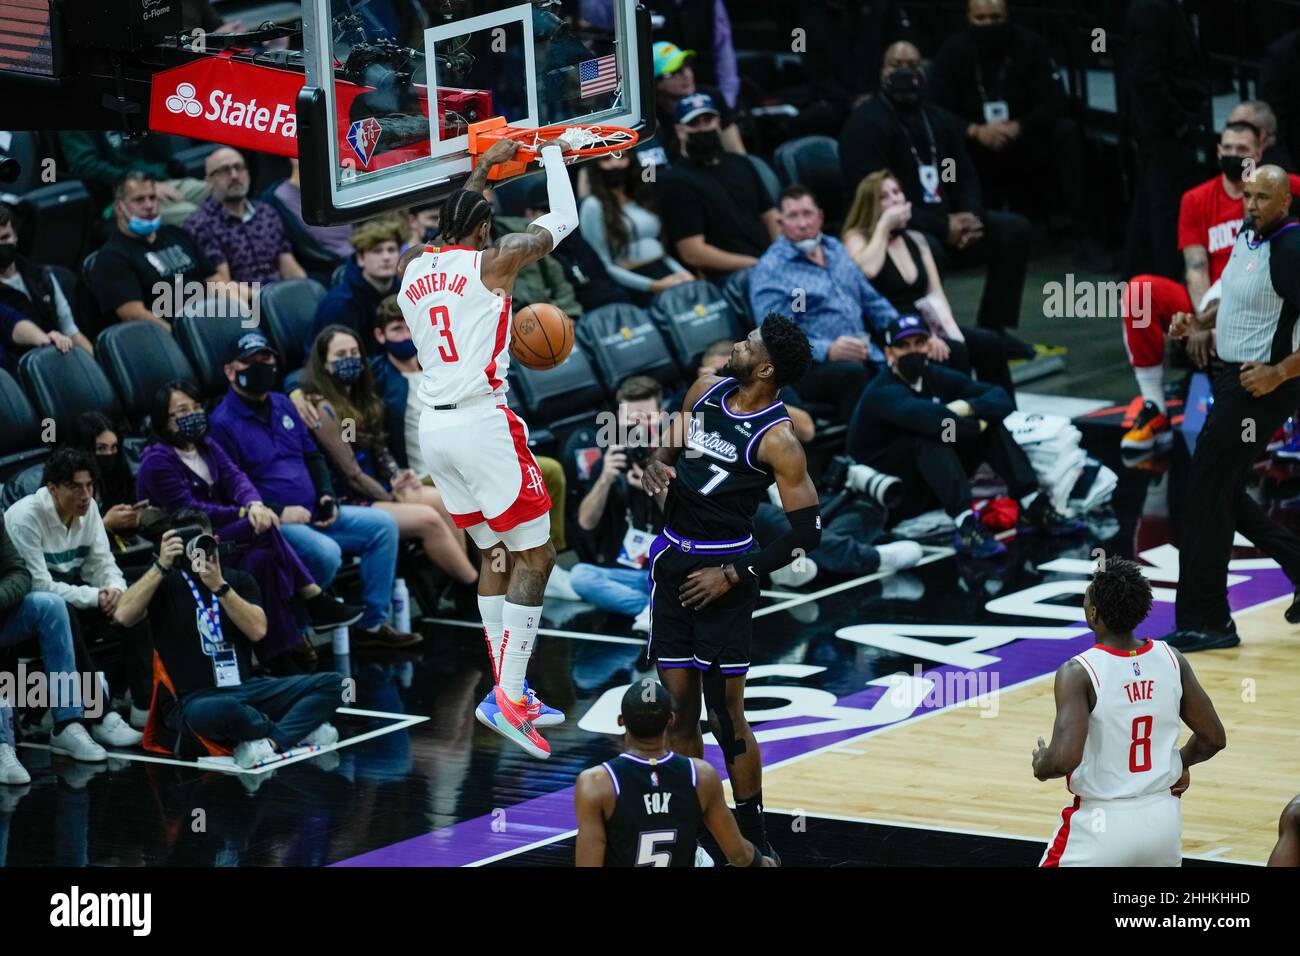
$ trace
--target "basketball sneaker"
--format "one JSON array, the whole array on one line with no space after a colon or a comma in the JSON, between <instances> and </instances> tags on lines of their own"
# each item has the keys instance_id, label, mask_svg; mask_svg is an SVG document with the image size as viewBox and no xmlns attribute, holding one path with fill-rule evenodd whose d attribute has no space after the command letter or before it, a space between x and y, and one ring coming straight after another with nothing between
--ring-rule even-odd
<instances>
[{"instance_id":1,"label":"basketball sneaker","mask_svg":"<svg viewBox=\"0 0 1300 956\"><path fill-rule=\"evenodd\" d=\"M531 755L543 759L550 757L550 747L546 740L537 732L529 703L512 701L499 686L493 688L491 704L486 700L476 708L476 717L490 729L520 746Z\"/></svg>"},{"instance_id":2,"label":"basketball sneaker","mask_svg":"<svg viewBox=\"0 0 1300 956\"><path fill-rule=\"evenodd\" d=\"M985 559L994 558L1006 553L1007 549L996 537L985 528L974 514L968 514L953 534L955 550L961 555L976 559Z\"/></svg>"},{"instance_id":3,"label":"basketball sneaker","mask_svg":"<svg viewBox=\"0 0 1300 956\"><path fill-rule=\"evenodd\" d=\"M1168 417L1152 401L1147 401L1129 431L1125 433L1121 441L1121 449L1145 450L1169 444L1174 436Z\"/></svg>"},{"instance_id":4,"label":"basketball sneaker","mask_svg":"<svg viewBox=\"0 0 1300 956\"><path fill-rule=\"evenodd\" d=\"M563 712L547 705L539 698L525 679L524 684L525 694L529 702L529 708L530 718L537 727L544 727L562 724L567 719Z\"/></svg>"}]
</instances>

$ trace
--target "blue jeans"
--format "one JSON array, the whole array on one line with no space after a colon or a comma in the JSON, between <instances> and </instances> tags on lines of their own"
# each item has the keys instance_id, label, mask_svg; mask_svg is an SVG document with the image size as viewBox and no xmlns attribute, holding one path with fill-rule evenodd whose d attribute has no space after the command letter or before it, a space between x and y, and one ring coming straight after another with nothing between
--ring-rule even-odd
<instances>
[{"instance_id":1,"label":"blue jeans","mask_svg":"<svg viewBox=\"0 0 1300 956\"><path fill-rule=\"evenodd\" d=\"M187 695L182 702L183 719L194 733L219 743L234 744L270 737L281 751L290 749L331 717L342 703L343 678L337 672L324 673L281 678L253 678L236 687L201 690Z\"/></svg>"},{"instance_id":2,"label":"blue jeans","mask_svg":"<svg viewBox=\"0 0 1300 956\"><path fill-rule=\"evenodd\" d=\"M36 591L27 594L19 607L10 612L0 625L0 648L39 636L42 656L49 681L50 702L64 705L51 708L55 724L82 719L82 704L80 690L80 676L76 671L68 608L63 598L50 592ZM0 743L14 744L11 706L0 700ZM66 682L72 690L72 699L55 701L55 697Z\"/></svg>"},{"instance_id":3,"label":"blue jeans","mask_svg":"<svg viewBox=\"0 0 1300 956\"><path fill-rule=\"evenodd\" d=\"M320 530L306 524L281 525L281 531L321 588L328 587L341 567L343 552L360 555L365 612L359 625L368 629L386 621L395 577L398 546L398 527L395 517L377 507L339 506L339 517L330 527Z\"/></svg>"},{"instance_id":4,"label":"blue jeans","mask_svg":"<svg viewBox=\"0 0 1300 956\"><path fill-rule=\"evenodd\" d=\"M607 567L580 562L570 570L570 584L583 600L603 610L633 617L637 616L649 603L649 571L623 567Z\"/></svg>"}]
</instances>

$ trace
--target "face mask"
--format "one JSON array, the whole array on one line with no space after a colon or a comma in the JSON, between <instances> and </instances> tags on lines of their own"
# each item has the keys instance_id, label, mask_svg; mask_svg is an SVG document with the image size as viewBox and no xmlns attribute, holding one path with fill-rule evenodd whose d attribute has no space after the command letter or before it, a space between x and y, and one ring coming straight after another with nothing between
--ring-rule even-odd
<instances>
[{"instance_id":1,"label":"face mask","mask_svg":"<svg viewBox=\"0 0 1300 956\"><path fill-rule=\"evenodd\" d=\"M707 162L719 157L723 150L719 131L714 130L692 132L686 138L685 151L688 158L701 162Z\"/></svg>"},{"instance_id":2,"label":"face mask","mask_svg":"<svg viewBox=\"0 0 1300 956\"><path fill-rule=\"evenodd\" d=\"M390 355L399 360L406 360L414 357L417 353L417 348L416 343L410 338L402 340L385 340L384 345L386 350Z\"/></svg>"},{"instance_id":3,"label":"face mask","mask_svg":"<svg viewBox=\"0 0 1300 956\"><path fill-rule=\"evenodd\" d=\"M792 243L802 254L809 255L821 244L822 235L820 231L816 236L808 239L795 241Z\"/></svg>"},{"instance_id":4,"label":"face mask","mask_svg":"<svg viewBox=\"0 0 1300 956\"><path fill-rule=\"evenodd\" d=\"M122 470L122 465L124 464L119 455L115 454L97 454L96 459L100 474L106 477L113 477Z\"/></svg>"},{"instance_id":5,"label":"face mask","mask_svg":"<svg viewBox=\"0 0 1300 956\"><path fill-rule=\"evenodd\" d=\"M358 379L364 371L364 361L359 357L346 357L334 360L332 373L333 377L343 384L350 384Z\"/></svg>"},{"instance_id":6,"label":"face mask","mask_svg":"<svg viewBox=\"0 0 1300 956\"><path fill-rule=\"evenodd\" d=\"M1001 22L973 28L973 34L976 46L982 54L1000 55L1006 52L1010 35L1009 23Z\"/></svg>"},{"instance_id":7,"label":"face mask","mask_svg":"<svg viewBox=\"0 0 1300 956\"><path fill-rule=\"evenodd\" d=\"M16 243L9 242L7 243L0 243L0 270L6 270L15 260L17 252L17 247Z\"/></svg>"},{"instance_id":8,"label":"face mask","mask_svg":"<svg viewBox=\"0 0 1300 956\"><path fill-rule=\"evenodd\" d=\"M425 244L434 244L439 232L439 227L428 227L423 234L422 241Z\"/></svg>"},{"instance_id":9,"label":"face mask","mask_svg":"<svg viewBox=\"0 0 1300 956\"><path fill-rule=\"evenodd\" d=\"M629 183L629 170L633 167L620 168L604 169L600 170L601 176L606 188L610 189L623 188Z\"/></svg>"},{"instance_id":10,"label":"face mask","mask_svg":"<svg viewBox=\"0 0 1300 956\"><path fill-rule=\"evenodd\" d=\"M206 414L202 411L197 411L179 417L176 422L176 433L179 438L189 442L194 442L204 437L207 430L207 421Z\"/></svg>"},{"instance_id":11,"label":"face mask","mask_svg":"<svg viewBox=\"0 0 1300 956\"><path fill-rule=\"evenodd\" d=\"M1233 182L1241 182L1243 178L1246 160L1246 157L1230 155L1219 157L1219 166L1222 172Z\"/></svg>"},{"instance_id":12,"label":"face mask","mask_svg":"<svg viewBox=\"0 0 1300 956\"><path fill-rule=\"evenodd\" d=\"M884 81L883 90L888 99L900 110L912 110L919 106L923 86L923 82L919 72L911 67L900 67L892 72Z\"/></svg>"},{"instance_id":13,"label":"face mask","mask_svg":"<svg viewBox=\"0 0 1300 956\"><path fill-rule=\"evenodd\" d=\"M924 352L912 352L899 356L895 361L895 366L900 376L910 383L915 383L921 376L928 363L928 358Z\"/></svg>"},{"instance_id":14,"label":"face mask","mask_svg":"<svg viewBox=\"0 0 1300 956\"><path fill-rule=\"evenodd\" d=\"M160 228L161 222L161 216L150 219L145 219L135 216L131 216L128 221L128 229L134 234L142 237L154 234Z\"/></svg>"},{"instance_id":15,"label":"face mask","mask_svg":"<svg viewBox=\"0 0 1300 956\"><path fill-rule=\"evenodd\" d=\"M254 363L245 370L237 373L236 382L241 388L253 394L265 394L274 388L277 378L277 367L262 363Z\"/></svg>"}]
</instances>

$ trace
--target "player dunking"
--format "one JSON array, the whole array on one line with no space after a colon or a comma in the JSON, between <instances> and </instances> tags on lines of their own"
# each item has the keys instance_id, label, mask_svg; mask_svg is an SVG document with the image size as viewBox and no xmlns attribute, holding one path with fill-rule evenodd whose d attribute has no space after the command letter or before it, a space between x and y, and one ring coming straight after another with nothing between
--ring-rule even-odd
<instances>
[{"instance_id":1,"label":"player dunking","mask_svg":"<svg viewBox=\"0 0 1300 956\"><path fill-rule=\"evenodd\" d=\"M1224 730L1213 705L1181 653L1162 642L1134 638L1133 629L1145 619L1153 600L1150 586L1135 562L1112 558L1096 571L1084 599L1084 616L1098 643L1060 666L1055 677L1056 717L1050 747L1040 737L1033 758L1033 773L1039 781L1064 776L1075 801L1062 812L1062 822L1042 858L1040 866L1181 866L1181 796L1189 784L1189 766L1209 759L1226 745ZM1194 732L1179 751L1180 719Z\"/></svg>"},{"instance_id":2,"label":"player dunking","mask_svg":"<svg viewBox=\"0 0 1300 956\"><path fill-rule=\"evenodd\" d=\"M417 392L424 406L418 435L425 462L457 526L466 530L482 555L478 601L492 663L494 687L475 710L479 721L540 759L549 757L550 746L535 728L563 721L565 715L545 705L527 688L525 677L541 614L545 585L556 559L548 528L551 500L527 443L528 429L505 405L511 320L510 297L518 271L541 258L578 226L575 201L561 154L568 146L558 139L541 147L551 212L536 219L524 233L510 234L491 244L492 206L482 194L491 167L514 157L518 143L503 138L485 152L463 188L452 192L442 207L439 246L416 247L404 256L399 302L417 348L422 374Z\"/></svg>"},{"instance_id":3,"label":"player dunking","mask_svg":"<svg viewBox=\"0 0 1300 956\"><path fill-rule=\"evenodd\" d=\"M711 374L700 377L686 394L681 417L672 423L665 445L653 454L641 481L650 495L666 494L664 531L651 546L651 622L647 652L676 704L676 717L668 735L673 751L691 757L704 756L699 713L702 686L713 732L724 754L742 834L770 856L762 815L760 750L745 717L744 688L750 661L752 617L759 594L759 575L781 568L816 548L821 536L817 492L808 474L804 453L777 392L802 376L812 360L806 335L789 319L771 313L759 328L735 346L722 377ZM792 530L759 552L753 543L753 516L774 481Z\"/></svg>"}]
</instances>

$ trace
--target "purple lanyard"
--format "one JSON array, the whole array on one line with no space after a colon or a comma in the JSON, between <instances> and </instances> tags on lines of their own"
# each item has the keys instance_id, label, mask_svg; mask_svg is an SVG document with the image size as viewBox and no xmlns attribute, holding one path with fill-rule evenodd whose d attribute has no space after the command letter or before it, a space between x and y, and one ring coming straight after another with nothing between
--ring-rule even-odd
<instances>
[{"instance_id":1,"label":"purple lanyard","mask_svg":"<svg viewBox=\"0 0 1300 956\"><path fill-rule=\"evenodd\" d=\"M1252 250L1257 249L1265 243L1270 242L1275 238L1283 233L1300 226L1300 222L1292 221L1279 228L1271 234L1258 240L1247 239L1248 248Z\"/></svg>"}]
</instances>

